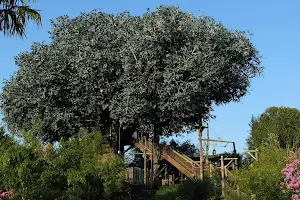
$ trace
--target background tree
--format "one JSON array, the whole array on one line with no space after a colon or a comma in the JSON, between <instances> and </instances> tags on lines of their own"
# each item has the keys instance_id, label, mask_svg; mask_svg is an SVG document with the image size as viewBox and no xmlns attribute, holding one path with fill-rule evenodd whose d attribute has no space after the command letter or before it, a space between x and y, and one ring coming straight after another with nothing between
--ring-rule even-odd
<instances>
[{"instance_id":1,"label":"background tree","mask_svg":"<svg viewBox=\"0 0 300 200\"><path fill-rule=\"evenodd\" d=\"M176 141L172 139L169 144L169 146L175 150L176 150L190 157L200 156L199 155L199 150L193 143L192 144L190 140L187 140L181 143L177 142Z\"/></svg>"},{"instance_id":2,"label":"background tree","mask_svg":"<svg viewBox=\"0 0 300 200\"><path fill-rule=\"evenodd\" d=\"M269 134L275 134L278 138L280 147L285 148L289 147L292 148L299 148L300 144L300 110L295 108L281 107L270 107L263 113L259 117L255 118L253 117L250 124L251 130L249 139L247 141L249 148L255 148L261 145L262 141L267 138Z\"/></svg>"},{"instance_id":3,"label":"background tree","mask_svg":"<svg viewBox=\"0 0 300 200\"><path fill-rule=\"evenodd\" d=\"M27 2L31 2L30 0L0 0L0 31L3 31L4 35L17 35L22 37L25 36L25 32L26 26L29 20L33 21L34 22L38 25L42 24L41 23L41 17L38 10L32 9L27 3ZM36 0L31 0L33 1L32 2L36 2Z\"/></svg>"},{"instance_id":4,"label":"background tree","mask_svg":"<svg viewBox=\"0 0 300 200\"><path fill-rule=\"evenodd\" d=\"M116 16L96 11L71 19L62 16L52 23L53 27L51 34L52 42L48 44L34 44L30 52L21 53L16 60L19 69L16 75L6 82L1 96L4 119L12 133L29 128L33 122L40 120L43 129L41 137L44 141L54 141L60 138L68 138L77 134L80 127L90 129L94 127L102 130L103 134L111 132L110 126L116 133L121 125L123 138L129 131L131 137L132 131L122 130L131 128L145 134L168 135L193 130L198 127L202 119L208 118L213 106L239 100L247 93L251 79L261 73L259 57L258 53L245 32L235 30L231 31L227 29L221 24L208 17L193 17L176 7L159 7L155 11L147 13L141 16L132 16L126 12Z\"/></svg>"}]
</instances>

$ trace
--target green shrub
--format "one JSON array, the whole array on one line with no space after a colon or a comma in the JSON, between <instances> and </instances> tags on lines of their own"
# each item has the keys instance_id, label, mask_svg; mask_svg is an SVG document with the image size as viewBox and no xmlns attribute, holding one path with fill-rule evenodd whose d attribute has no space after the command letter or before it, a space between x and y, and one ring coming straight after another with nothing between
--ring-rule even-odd
<instances>
[{"instance_id":1,"label":"green shrub","mask_svg":"<svg viewBox=\"0 0 300 200\"><path fill-rule=\"evenodd\" d=\"M209 179L204 179L203 181L197 180L189 180L173 186L165 186L160 188L156 193L156 199L159 200L203 200L214 199L215 195L215 190L213 182Z\"/></svg>"},{"instance_id":2,"label":"green shrub","mask_svg":"<svg viewBox=\"0 0 300 200\"><path fill-rule=\"evenodd\" d=\"M289 154L289 150L287 149L280 148L278 137L274 135L270 135L263 143L259 148L259 160L253 162L250 166L243 169L238 172L237 176L241 194L246 195L250 198L254 195L256 200L268 200L273 199L288 200L290 199L289 194L281 192L280 184L285 176L280 172L284 167L286 162L286 158ZM227 199L236 199L232 197Z\"/></svg>"},{"instance_id":3,"label":"green shrub","mask_svg":"<svg viewBox=\"0 0 300 200\"><path fill-rule=\"evenodd\" d=\"M121 158L105 152L101 135L97 132L85 133L81 137L70 139L66 141L60 141L58 145L42 145L37 139L27 136L22 143L16 143L11 137L0 135L0 149L2 153L0 155L0 180L6 189L13 189L21 193L22 199L65 200L125 200L130 199L130 188L124 183L125 177L125 164Z\"/></svg>"},{"instance_id":4,"label":"green shrub","mask_svg":"<svg viewBox=\"0 0 300 200\"><path fill-rule=\"evenodd\" d=\"M156 199L159 200L172 200L176 199L176 198L178 194L178 185L173 185L175 186L162 186L156 193Z\"/></svg>"}]
</instances>

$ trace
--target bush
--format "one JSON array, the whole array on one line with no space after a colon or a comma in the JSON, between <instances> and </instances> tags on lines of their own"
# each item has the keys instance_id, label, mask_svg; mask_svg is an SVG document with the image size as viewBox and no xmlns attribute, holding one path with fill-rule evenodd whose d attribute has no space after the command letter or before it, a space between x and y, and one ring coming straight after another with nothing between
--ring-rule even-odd
<instances>
[{"instance_id":1,"label":"bush","mask_svg":"<svg viewBox=\"0 0 300 200\"><path fill-rule=\"evenodd\" d=\"M248 167L243 169L237 174L238 182L240 189L241 194L246 194L249 198L254 195L256 200L266 200L275 199L286 200L290 199L289 194L281 192L280 183L284 180L284 175L280 172L284 167L286 162L286 158L289 154L289 150L280 148L279 142L277 136L271 134L259 148L259 158L258 162L254 162ZM234 199L233 197L228 199Z\"/></svg>"},{"instance_id":2,"label":"bush","mask_svg":"<svg viewBox=\"0 0 300 200\"><path fill-rule=\"evenodd\" d=\"M130 199L130 190L124 182L125 178L125 165L122 159L114 155L106 153L101 136L98 132L89 133L83 132L83 136L65 141L61 141L56 145L49 144L44 146L36 138L25 137L22 143L18 143L8 136L0 136L0 149L2 153L0 156L0 178L1 182L5 187L5 189L13 189L17 191L21 194L22 199L43 199L72 200L99 200L123 200Z\"/></svg>"},{"instance_id":3,"label":"bush","mask_svg":"<svg viewBox=\"0 0 300 200\"><path fill-rule=\"evenodd\" d=\"M204 179L203 181L199 180L189 180L173 186L164 186L159 189L156 193L156 199L159 200L176 200L203 200L214 199L216 195L215 194L215 188L213 182L209 179Z\"/></svg>"}]
</instances>

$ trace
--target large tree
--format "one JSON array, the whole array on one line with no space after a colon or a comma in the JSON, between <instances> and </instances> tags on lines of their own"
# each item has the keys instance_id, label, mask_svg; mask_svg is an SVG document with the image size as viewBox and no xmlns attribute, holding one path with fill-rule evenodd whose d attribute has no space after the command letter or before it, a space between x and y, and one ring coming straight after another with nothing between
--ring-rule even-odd
<instances>
[{"instance_id":1,"label":"large tree","mask_svg":"<svg viewBox=\"0 0 300 200\"><path fill-rule=\"evenodd\" d=\"M295 108L283 107L271 107L266 109L264 113L257 117L258 118L253 117L250 124L251 129L250 136L247 141L249 148L254 148L260 146L265 139L271 134L275 134L278 138L280 146L283 148L300 148L300 110Z\"/></svg>"},{"instance_id":2,"label":"large tree","mask_svg":"<svg viewBox=\"0 0 300 200\"><path fill-rule=\"evenodd\" d=\"M25 36L25 32L27 23L31 20L32 21L39 25L41 24L41 17L39 11L35 9L33 9L27 4L31 2L30 0L0 0L0 31L3 31L4 35L10 35L8 36L17 35L23 37ZM32 2L36 2L36 0L32 0Z\"/></svg>"},{"instance_id":3,"label":"large tree","mask_svg":"<svg viewBox=\"0 0 300 200\"><path fill-rule=\"evenodd\" d=\"M11 131L17 132L22 129L28 129L33 122L39 121L43 129L42 139L46 141L54 141L62 137L67 138L77 134L80 127L102 129L103 133L121 129L134 130L148 134L165 135L193 130L198 127L202 120L208 118L214 105L224 104L233 101L238 101L247 94L251 79L261 73L261 69L258 52L247 36L245 32L226 29L222 24L204 16L194 17L176 7L160 7L152 12L148 12L141 16L132 16L127 12L115 15L94 11L90 13L81 15L73 19L66 16L61 17L52 23L53 27L50 33L52 40L50 44L34 44L30 52L21 53L16 59L19 69L16 75L6 82L1 96L4 119Z\"/></svg>"}]
</instances>

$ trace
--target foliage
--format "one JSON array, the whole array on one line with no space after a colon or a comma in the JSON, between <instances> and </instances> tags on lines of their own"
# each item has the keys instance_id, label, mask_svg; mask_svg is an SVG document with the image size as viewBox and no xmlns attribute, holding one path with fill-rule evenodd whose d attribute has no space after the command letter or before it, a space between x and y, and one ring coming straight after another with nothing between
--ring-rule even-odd
<instances>
[{"instance_id":1,"label":"foliage","mask_svg":"<svg viewBox=\"0 0 300 200\"><path fill-rule=\"evenodd\" d=\"M195 129L199 124L202 118L207 118L213 106L239 100L247 93L251 79L261 73L259 54L245 32L236 30L231 31L207 16L192 17L176 7L160 7L152 12L148 12L141 16L132 16L127 12L115 15L94 11L71 19L67 16L60 17L52 23L53 28L50 33L52 40L50 44L33 44L30 52L21 53L16 59L19 69L16 75L6 82L1 98L4 120L8 125L11 132L27 129L38 119L42 120L43 135L41 136L44 141L55 141L61 138L68 138L78 133L80 127L88 129L94 127L101 130L104 135L109 131L110 126L115 133L121 125L125 129L130 127L141 132L154 133L161 135L167 135Z\"/></svg>"},{"instance_id":2,"label":"foliage","mask_svg":"<svg viewBox=\"0 0 300 200\"><path fill-rule=\"evenodd\" d=\"M175 150L176 150L190 157L194 157L199 155L199 148L197 148L193 143L192 144L190 140L187 140L181 143L177 142L176 141L172 139L169 144L169 146Z\"/></svg>"},{"instance_id":3,"label":"foliage","mask_svg":"<svg viewBox=\"0 0 300 200\"><path fill-rule=\"evenodd\" d=\"M155 196L156 190L150 190L142 186L131 185L132 189L131 192L132 196L132 200L155 200Z\"/></svg>"},{"instance_id":4,"label":"foliage","mask_svg":"<svg viewBox=\"0 0 300 200\"><path fill-rule=\"evenodd\" d=\"M250 137L247 141L249 148L254 148L259 146L265 138L267 138L269 133L275 134L279 138L280 147L285 148L289 147L290 148L298 148L300 145L300 112L297 108L279 107L270 107L262 114L257 118L252 118L250 126L251 126L251 130Z\"/></svg>"},{"instance_id":5,"label":"foliage","mask_svg":"<svg viewBox=\"0 0 300 200\"><path fill-rule=\"evenodd\" d=\"M56 145L49 144L45 146L38 142L33 138L26 140L21 144L15 142L9 137L2 137L1 141L0 170L0 179L3 185L8 189L14 189L22 195L22 199L52 199L75 200L94 199L121 200L129 199L129 188L124 184L124 180L125 165L121 159L111 154L105 154L105 150L102 144L102 138L98 132L94 132L90 133L82 132L83 135L79 138L75 138L65 141L61 141Z\"/></svg>"},{"instance_id":6,"label":"foliage","mask_svg":"<svg viewBox=\"0 0 300 200\"><path fill-rule=\"evenodd\" d=\"M27 23L30 20L34 22L38 25L42 24L41 23L41 17L38 10L33 9L27 4L31 2L30 0L0 0L0 31L3 31L4 35L10 35L8 36L17 35L23 37L25 36L25 31ZM36 0L32 0L32 2L36 3Z\"/></svg>"},{"instance_id":7,"label":"foliage","mask_svg":"<svg viewBox=\"0 0 300 200\"><path fill-rule=\"evenodd\" d=\"M286 164L286 166L282 171L282 172L285 176L285 178L283 182L281 184L283 190L281 191L284 193L286 193L288 191L293 194L291 199L294 200L299 200L300 198L300 164L299 153L291 152L290 159L292 159L294 160L290 163Z\"/></svg>"},{"instance_id":8,"label":"foliage","mask_svg":"<svg viewBox=\"0 0 300 200\"><path fill-rule=\"evenodd\" d=\"M215 190L214 185L211 181L210 179L204 179L203 181L197 180L189 180L179 184L172 186L164 186L159 189L156 193L156 199L159 200L193 200L197 199L198 200L203 200L214 199L215 195Z\"/></svg>"},{"instance_id":9,"label":"foliage","mask_svg":"<svg viewBox=\"0 0 300 200\"><path fill-rule=\"evenodd\" d=\"M251 164L248 168L242 169L240 171L237 175L238 183L240 187L241 193L245 193L250 199L250 196L256 196L256 200L282 199L280 200L289 199L289 194L281 192L280 184L284 178L281 172L282 169L285 165L286 160L285 159L289 152L287 149L282 149L279 144L278 137L273 134L266 138L259 148L259 160Z\"/></svg>"},{"instance_id":10,"label":"foliage","mask_svg":"<svg viewBox=\"0 0 300 200\"><path fill-rule=\"evenodd\" d=\"M136 148L130 153L137 153L139 154L135 154L131 156L130 157L128 161L128 166L131 167L137 167L143 169L144 167L144 163L143 154L142 154L143 152L137 148Z\"/></svg>"}]
</instances>

